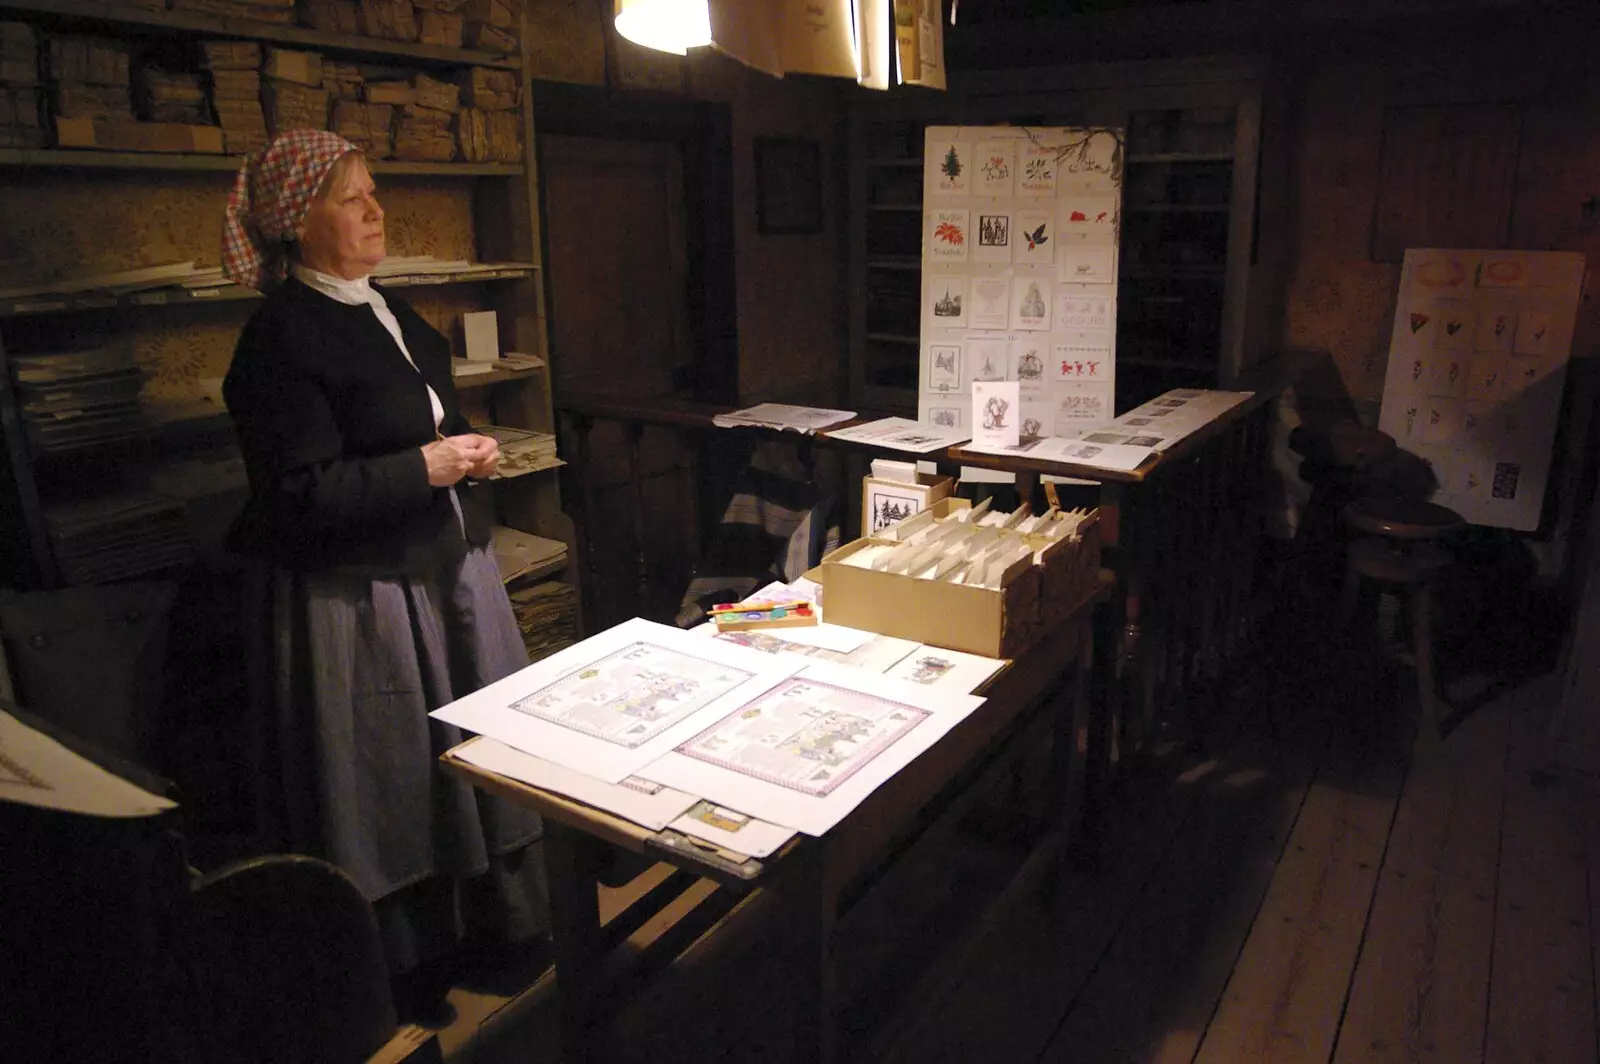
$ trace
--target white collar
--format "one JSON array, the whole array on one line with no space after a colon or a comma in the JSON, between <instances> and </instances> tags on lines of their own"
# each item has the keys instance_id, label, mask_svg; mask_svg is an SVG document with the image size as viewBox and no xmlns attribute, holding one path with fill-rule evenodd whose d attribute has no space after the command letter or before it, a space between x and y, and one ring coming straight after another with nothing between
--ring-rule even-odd
<instances>
[{"instance_id":1,"label":"white collar","mask_svg":"<svg viewBox=\"0 0 1600 1064\"><path fill-rule=\"evenodd\" d=\"M317 291L347 305L384 304L381 295L371 287L368 275L352 280L321 272L303 264L295 263L291 268L293 275L303 283Z\"/></svg>"}]
</instances>

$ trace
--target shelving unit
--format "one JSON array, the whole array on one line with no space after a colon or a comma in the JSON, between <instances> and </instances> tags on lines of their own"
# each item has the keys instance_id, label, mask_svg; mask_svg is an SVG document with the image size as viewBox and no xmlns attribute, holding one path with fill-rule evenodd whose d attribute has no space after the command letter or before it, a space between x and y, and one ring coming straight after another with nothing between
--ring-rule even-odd
<instances>
[{"instance_id":1,"label":"shelving unit","mask_svg":"<svg viewBox=\"0 0 1600 1064\"><path fill-rule=\"evenodd\" d=\"M952 77L950 92L939 98L926 93L861 94L850 112L850 352L852 404L914 415L920 352L917 342L921 259L922 130L928 125L1107 125L1125 130L1123 204L1119 229L1117 363L1119 412L1173 386L1226 387L1255 356L1245 346L1258 162L1261 77L1252 63L1209 64L1183 62L977 72Z\"/></svg>"},{"instance_id":2,"label":"shelving unit","mask_svg":"<svg viewBox=\"0 0 1600 1064\"><path fill-rule=\"evenodd\" d=\"M0 300L0 585L45 591L67 583L51 545L50 513L64 501L108 498L185 463L237 462L231 421L198 387L202 378L222 376L236 336L260 295L227 284L219 287L25 294ZM481 263L468 273L415 273L376 280L407 292L423 317L446 330L466 310L495 310L502 350L538 355L544 365L457 378L456 385L468 421L555 432L545 327L537 187L527 77L520 80L523 158L515 163L443 163L382 160L372 164L390 220L390 252ZM0 253L0 288L22 289L33 280L20 271L15 249L41 254L39 277L123 269L169 261L217 262L221 209L240 161L236 156L0 148L0 229ZM172 719L216 728L219 706L243 707L242 570L220 550L220 537L245 497L241 484L200 484L184 502L194 560L128 575L177 581L181 591L172 622L170 677L204 672L215 684L170 686L164 711ZM322 32L306 28L133 8L98 0L0 0L0 21L25 21L40 30L165 44L200 39L251 40L442 77L474 65L522 72L524 57ZM112 444L41 451L30 443L8 355L82 349L111 341L133 348L145 373L144 425ZM498 523L567 544L566 559L517 576L516 586L577 576L572 528L562 511L554 466L494 482ZM239 737L217 734L206 756L225 760ZM190 800L204 807L207 786L237 786L202 778ZM60 247L28 235L34 223L60 239ZM141 252L141 241L160 245L154 253Z\"/></svg>"}]
</instances>

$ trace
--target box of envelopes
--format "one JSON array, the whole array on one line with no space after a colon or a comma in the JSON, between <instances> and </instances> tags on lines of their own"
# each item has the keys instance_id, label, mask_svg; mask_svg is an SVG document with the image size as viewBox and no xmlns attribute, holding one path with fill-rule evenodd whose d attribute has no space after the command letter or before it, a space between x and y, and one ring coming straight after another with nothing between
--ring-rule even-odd
<instances>
[{"instance_id":1,"label":"box of envelopes","mask_svg":"<svg viewBox=\"0 0 1600 1064\"><path fill-rule=\"evenodd\" d=\"M1081 603L1092 587L1098 565L1098 545L1090 513L990 514L957 497L938 501L918 515L880 530L875 536L848 543L824 557L821 570L827 621L991 657L1015 657Z\"/></svg>"}]
</instances>

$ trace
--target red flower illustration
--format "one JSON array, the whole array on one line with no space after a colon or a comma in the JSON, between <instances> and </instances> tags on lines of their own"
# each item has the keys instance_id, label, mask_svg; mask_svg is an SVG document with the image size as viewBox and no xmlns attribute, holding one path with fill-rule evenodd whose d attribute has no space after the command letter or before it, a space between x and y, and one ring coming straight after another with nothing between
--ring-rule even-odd
<instances>
[{"instance_id":1,"label":"red flower illustration","mask_svg":"<svg viewBox=\"0 0 1600 1064\"><path fill-rule=\"evenodd\" d=\"M960 245L964 243L964 233L962 227L956 223L942 222L937 225L934 234L937 239L953 245Z\"/></svg>"}]
</instances>

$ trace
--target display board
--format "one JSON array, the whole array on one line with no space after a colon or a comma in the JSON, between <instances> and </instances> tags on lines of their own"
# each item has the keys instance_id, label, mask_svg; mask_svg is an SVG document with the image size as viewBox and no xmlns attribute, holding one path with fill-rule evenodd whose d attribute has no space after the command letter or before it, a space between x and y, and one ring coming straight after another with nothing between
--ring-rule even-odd
<instances>
[{"instance_id":1,"label":"display board","mask_svg":"<svg viewBox=\"0 0 1600 1064\"><path fill-rule=\"evenodd\" d=\"M1583 277L1584 256L1566 252L1412 249L1405 252L1379 424L1404 449L1429 462L1438 484L1432 500L1453 509L1473 524L1529 531L1538 527Z\"/></svg>"},{"instance_id":2,"label":"display board","mask_svg":"<svg viewBox=\"0 0 1600 1064\"><path fill-rule=\"evenodd\" d=\"M972 433L972 383L1009 380L1020 382L1019 425L1023 436L1075 436L1078 430L1112 419L1115 380L1116 252L1120 218L1122 174L1122 132L1107 128L962 127L928 127L925 142L920 329L919 417L925 424Z\"/></svg>"}]
</instances>

